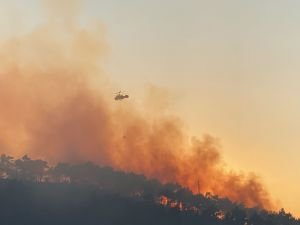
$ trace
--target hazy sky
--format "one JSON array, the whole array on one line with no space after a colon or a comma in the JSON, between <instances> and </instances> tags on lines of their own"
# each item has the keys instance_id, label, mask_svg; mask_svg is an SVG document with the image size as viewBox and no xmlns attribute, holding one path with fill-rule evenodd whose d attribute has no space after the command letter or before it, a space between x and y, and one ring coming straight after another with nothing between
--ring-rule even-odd
<instances>
[{"instance_id":1,"label":"hazy sky","mask_svg":"<svg viewBox=\"0 0 300 225\"><path fill-rule=\"evenodd\" d=\"M174 97L172 107L185 121L192 134L199 135L207 133L220 138L224 157L230 168L258 173L271 191L275 199L279 199L284 207L300 216L300 122L299 118L300 110L300 1L294 0L226 0L126 0L83 0L81 21L99 19L106 28L110 51L105 64L106 71L121 89L127 91L136 99L146 85L151 84L167 88ZM0 0L0 36L6 37L12 34L27 32L45 19L38 0Z\"/></svg>"}]
</instances>

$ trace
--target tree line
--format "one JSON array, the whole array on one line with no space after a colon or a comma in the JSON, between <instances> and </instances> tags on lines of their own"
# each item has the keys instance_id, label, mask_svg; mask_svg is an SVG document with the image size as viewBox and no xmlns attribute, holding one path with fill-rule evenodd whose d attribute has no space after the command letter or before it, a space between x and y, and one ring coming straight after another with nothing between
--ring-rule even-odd
<instances>
[{"instance_id":1,"label":"tree line","mask_svg":"<svg viewBox=\"0 0 300 225\"><path fill-rule=\"evenodd\" d=\"M300 225L300 221L282 209L277 212L270 212L260 208L247 208L240 203L233 202L226 198L221 198L210 193L200 194L195 195L188 189L173 183L163 184L156 180L147 178L142 175L117 171L109 167L103 167L90 162L78 164L59 163L51 167L46 161L32 159L26 155L18 159L2 154L0 158L0 220L6 224L79 224L150 225L170 224L201 225L275 225Z\"/></svg>"}]
</instances>

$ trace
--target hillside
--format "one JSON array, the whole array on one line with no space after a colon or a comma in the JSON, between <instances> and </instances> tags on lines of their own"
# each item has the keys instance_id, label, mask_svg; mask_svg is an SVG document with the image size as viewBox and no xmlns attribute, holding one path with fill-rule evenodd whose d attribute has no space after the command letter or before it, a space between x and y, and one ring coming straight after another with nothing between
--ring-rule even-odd
<instances>
[{"instance_id":1,"label":"hillside","mask_svg":"<svg viewBox=\"0 0 300 225\"><path fill-rule=\"evenodd\" d=\"M47 162L40 160L32 160L27 156L14 160L11 156L1 155L0 160L0 212L1 224L70 224L74 225L78 224L137 225L183 224L187 225L200 224L212 225L216 224L233 225L237 224L270 225L287 225L300 224L293 216L282 209L278 212L268 212L260 208L246 208L241 204L232 202L224 198L220 198L209 193L194 195L191 191L176 184L162 184L156 180L150 180L141 175L116 171L111 168L98 166L90 162L74 165L63 163L50 167Z\"/></svg>"}]
</instances>

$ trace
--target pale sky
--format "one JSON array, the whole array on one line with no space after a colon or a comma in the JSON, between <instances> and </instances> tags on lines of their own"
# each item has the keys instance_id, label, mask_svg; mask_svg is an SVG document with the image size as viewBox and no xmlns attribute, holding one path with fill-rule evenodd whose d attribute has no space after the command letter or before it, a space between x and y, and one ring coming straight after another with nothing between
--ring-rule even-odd
<instances>
[{"instance_id":1,"label":"pale sky","mask_svg":"<svg viewBox=\"0 0 300 225\"><path fill-rule=\"evenodd\" d=\"M226 0L110 0L83 0L81 21L97 19L105 25L110 49L105 65L105 69L115 83L122 89L135 96L141 93L145 85L152 84L166 88L176 97L172 107L183 119L193 135L208 133L221 139L223 156L229 167L237 170L252 171L258 174L266 184L274 198L280 200L283 207L300 217L300 122L299 118L300 110L300 1L294 0ZM40 9L39 0L0 0L0 35L4 37L14 34L28 31L43 21L43 14Z\"/></svg>"}]
</instances>

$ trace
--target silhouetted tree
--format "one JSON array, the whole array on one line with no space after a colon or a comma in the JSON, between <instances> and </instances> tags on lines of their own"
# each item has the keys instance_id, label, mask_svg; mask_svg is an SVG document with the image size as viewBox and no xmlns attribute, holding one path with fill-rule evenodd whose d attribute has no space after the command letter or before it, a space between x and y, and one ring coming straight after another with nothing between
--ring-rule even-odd
<instances>
[{"instance_id":1,"label":"silhouetted tree","mask_svg":"<svg viewBox=\"0 0 300 225\"><path fill-rule=\"evenodd\" d=\"M16 176L16 170L15 165L13 159L13 157L2 154L0 157L0 164L1 178L6 178L10 177L11 178L15 178Z\"/></svg>"},{"instance_id":2,"label":"silhouetted tree","mask_svg":"<svg viewBox=\"0 0 300 225\"><path fill-rule=\"evenodd\" d=\"M247 208L240 204L233 203L228 198L221 198L211 193L194 195L191 191L177 184L163 184L156 180L150 180L141 175L116 171L109 167L101 167L90 162L79 164L72 164L60 163L50 168L47 162L42 160L34 160L26 155L19 159L15 160L11 157L3 154L0 158L0 223L9 225L20 224L39 224L48 225L53 224L76 225L83 224L92 225L96 224L115 225L163 225L167 224L180 225L300 225L300 221L296 219L282 208L279 212L271 212L258 208ZM162 196L167 198L167 204L163 204L160 200Z\"/></svg>"},{"instance_id":3,"label":"silhouetted tree","mask_svg":"<svg viewBox=\"0 0 300 225\"><path fill-rule=\"evenodd\" d=\"M42 181L42 179L45 174L46 170L48 167L47 162L42 160L34 160L30 159L27 155L25 155L20 159L16 160L15 163L19 178L26 180L34 181L38 182Z\"/></svg>"},{"instance_id":4,"label":"silhouetted tree","mask_svg":"<svg viewBox=\"0 0 300 225\"><path fill-rule=\"evenodd\" d=\"M224 222L228 223L226 224L237 225L244 225L248 221L245 209L243 209L239 207L235 207L234 209L227 213L225 217L225 221Z\"/></svg>"}]
</instances>

